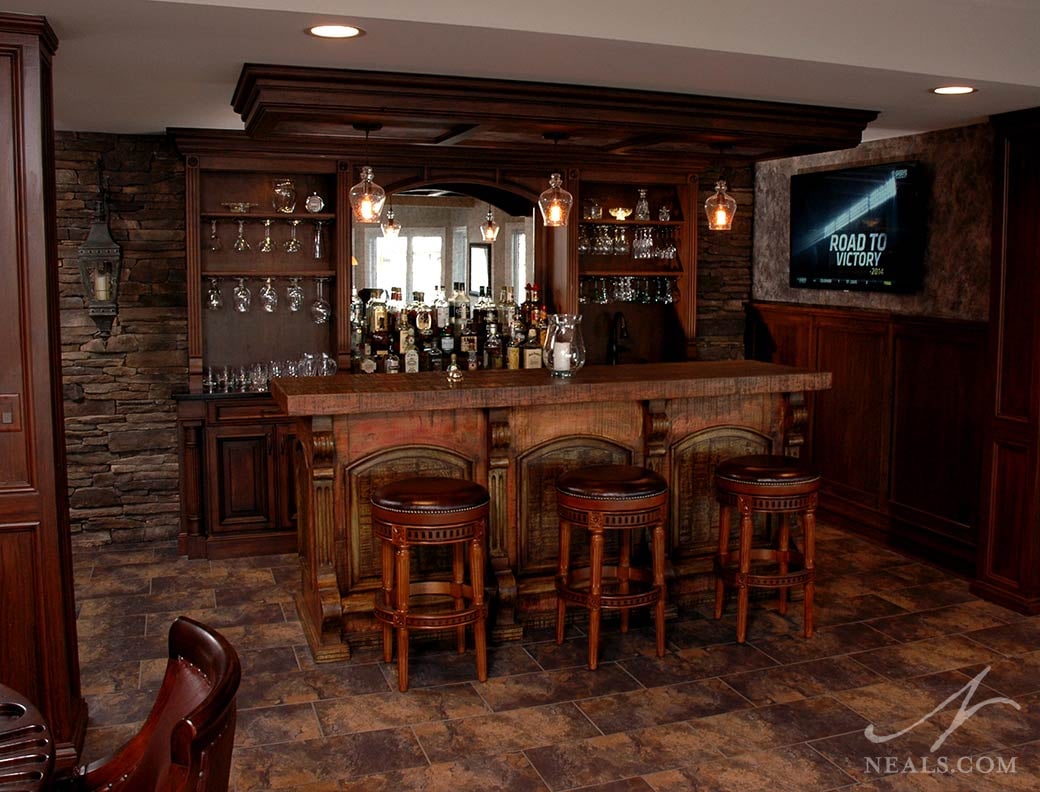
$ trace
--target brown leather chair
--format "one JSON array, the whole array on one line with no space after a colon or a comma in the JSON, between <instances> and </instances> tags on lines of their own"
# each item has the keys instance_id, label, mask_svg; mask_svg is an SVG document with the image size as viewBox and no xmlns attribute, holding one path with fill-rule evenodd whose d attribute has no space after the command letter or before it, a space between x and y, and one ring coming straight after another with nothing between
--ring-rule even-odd
<instances>
[{"instance_id":1,"label":"brown leather chair","mask_svg":"<svg viewBox=\"0 0 1040 792\"><path fill-rule=\"evenodd\" d=\"M169 630L169 658L164 678L149 716L140 731L116 754L77 769L68 789L125 791L162 790L166 792L227 792L236 720L236 697L242 671L237 653L223 636L201 624L185 617L178 617Z\"/></svg>"}]
</instances>

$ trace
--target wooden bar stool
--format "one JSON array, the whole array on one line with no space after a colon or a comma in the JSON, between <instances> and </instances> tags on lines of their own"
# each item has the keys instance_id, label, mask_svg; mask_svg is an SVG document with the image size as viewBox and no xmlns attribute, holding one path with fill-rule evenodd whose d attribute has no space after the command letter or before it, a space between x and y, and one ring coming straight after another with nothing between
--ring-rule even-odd
<instances>
[{"instance_id":1,"label":"wooden bar stool","mask_svg":"<svg viewBox=\"0 0 1040 792\"><path fill-rule=\"evenodd\" d=\"M601 608L621 609L621 632L628 631L628 610L638 607L655 605L656 647L659 658L665 651L664 625L666 589L664 580L665 550L664 528L667 514L668 488L666 482L652 471L639 467L620 465L601 465L582 468L560 476L556 482L559 528L559 563L555 585L557 596L556 644L563 644L566 603L578 604L589 610L588 668L597 669ZM644 528L651 529L652 570L631 566L631 548L633 533ZM588 529L590 541L589 567L570 569L571 526ZM604 531L620 531L619 561L617 565L604 565ZM603 594L604 578L616 586L616 593ZM634 592L631 585L633 581L640 584Z\"/></svg>"},{"instance_id":2,"label":"wooden bar stool","mask_svg":"<svg viewBox=\"0 0 1040 792\"><path fill-rule=\"evenodd\" d=\"M397 481L375 489L371 495L373 533L381 541L382 587L375 597L375 616L382 624L384 661L391 662L394 631L397 637L399 691L408 690L408 630L456 630L459 654L465 652L465 626L473 623L478 679L483 682L487 679L485 622L487 610L483 595L484 553L489 496L485 488L472 482L447 477L416 477ZM410 581L411 547L420 546L452 546L452 577L450 581ZM449 608L412 609L411 597L450 598ZM470 580L465 582L465 548L469 550Z\"/></svg>"},{"instance_id":3,"label":"wooden bar stool","mask_svg":"<svg viewBox=\"0 0 1040 792\"><path fill-rule=\"evenodd\" d=\"M814 548L815 518L821 477L818 471L791 457L776 455L751 455L729 459L718 465L715 472L717 499L720 506L718 548L715 564L716 583L715 618L720 618L723 610L724 588L727 583L738 587L738 612L737 641L742 644L746 640L749 587L779 588L779 613L787 613L787 588L804 585L804 635L811 638L813 630L813 604L815 569ZM752 549L754 513L781 514L777 548ZM790 549L790 522L802 515L804 538L804 552ZM740 514L739 549L736 554L728 550L732 508ZM778 564L776 573L751 574L751 562L768 562ZM792 564L798 569L789 571Z\"/></svg>"}]
</instances>

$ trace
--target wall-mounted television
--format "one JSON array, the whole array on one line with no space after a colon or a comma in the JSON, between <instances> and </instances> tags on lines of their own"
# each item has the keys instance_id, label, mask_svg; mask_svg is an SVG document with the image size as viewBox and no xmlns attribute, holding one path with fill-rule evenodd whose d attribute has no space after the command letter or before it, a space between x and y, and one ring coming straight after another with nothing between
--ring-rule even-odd
<instances>
[{"instance_id":1,"label":"wall-mounted television","mask_svg":"<svg viewBox=\"0 0 1040 792\"><path fill-rule=\"evenodd\" d=\"M911 293L920 290L923 281L926 234L926 208L927 194L924 169L920 162L899 162L797 174L791 176L790 287L803 288Z\"/></svg>"}]
</instances>

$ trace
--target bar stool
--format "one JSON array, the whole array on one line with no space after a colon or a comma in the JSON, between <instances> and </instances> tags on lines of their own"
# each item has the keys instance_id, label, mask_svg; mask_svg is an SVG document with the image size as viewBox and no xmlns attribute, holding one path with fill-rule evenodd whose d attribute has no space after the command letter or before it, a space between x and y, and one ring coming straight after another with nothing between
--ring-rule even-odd
<instances>
[{"instance_id":1,"label":"bar stool","mask_svg":"<svg viewBox=\"0 0 1040 792\"><path fill-rule=\"evenodd\" d=\"M472 482L447 477L415 477L392 482L374 490L371 495L373 533L381 541L382 587L375 595L375 618L382 623L384 662L392 659L393 635L396 631L398 654L398 687L401 692L408 690L408 630L456 629L458 653L465 652L465 625L473 624L478 680L487 680L486 641L485 626L487 609L483 599L484 553L489 496L485 488ZM450 581L410 581L410 560L412 546L450 546L452 550L452 577ZM451 598L451 610L412 610L411 597ZM469 547L470 583L465 582L465 546Z\"/></svg>"},{"instance_id":2,"label":"bar stool","mask_svg":"<svg viewBox=\"0 0 1040 792\"><path fill-rule=\"evenodd\" d=\"M715 619L722 616L725 584L736 585L738 589L737 641L744 644L746 637L749 587L779 588L779 613L787 614L787 589L800 585L804 587L804 636L809 639L813 632L813 603L815 570L814 549L815 515L821 478L819 472L795 458L777 455L750 455L729 459L718 465L715 472L717 499L720 506L718 548L715 564L716 584ZM752 549L754 513L782 514L776 548ZM790 549L790 522L802 515L804 538L804 552ZM739 551L733 554L728 547L732 508L740 514ZM777 573L751 574L751 562L777 563ZM799 569L790 573L791 563Z\"/></svg>"},{"instance_id":3,"label":"bar stool","mask_svg":"<svg viewBox=\"0 0 1040 792\"><path fill-rule=\"evenodd\" d=\"M664 579L665 549L664 527L667 513L668 486L660 476L645 468L622 465L596 465L568 472L558 478L556 484L559 521L559 563L555 586L557 598L556 645L563 643L566 605L570 603L585 607L589 612L588 668L597 669L601 609L621 609L621 632L627 632L629 609L655 605L656 649L659 657L665 653L664 625L666 588ZM651 529L652 570L631 566L631 546L633 533L644 528ZM587 567L570 569L571 526L588 529L590 543L590 561ZM604 565L604 531L620 531L619 561L617 565ZM616 593L603 594L604 577L616 586ZM631 581L642 584L632 591Z\"/></svg>"}]
</instances>

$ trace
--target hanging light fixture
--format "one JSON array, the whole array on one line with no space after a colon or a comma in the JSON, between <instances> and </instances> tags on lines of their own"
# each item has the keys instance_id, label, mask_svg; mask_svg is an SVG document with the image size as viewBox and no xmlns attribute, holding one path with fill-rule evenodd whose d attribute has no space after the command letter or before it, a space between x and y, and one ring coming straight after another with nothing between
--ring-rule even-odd
<instances>
[{"instance_id":1,"label":"hanging light fixture","mask_svg":"<svg viewBox=\"0 0 1040 792\"><path fill-rule=\"evenodd\" d=\"M489 243L495 242L499 233L500 228L499 224L495 222L490 204L489 204L485 222L480 226L481 234L483 241Z\"/></svg>"},{"instance_id":2,"label":"hanging light fixture","mask_svg":"<svg viewBox=\"0 0 1040 792\"><path fill-rule=\"evenodd\" d=\"M707 216L709 230L726 231L731 230L732 221L737 207L736 201L727 193L727 182L722 176L721 155L728 146L724 144L719 144L720 163L719 168L719 178L715 184L715 193L705 201L705 211Z\"/></svg>"},{"instance_id":3,"label":"hanging light fixture","mask_svg":"<svg viewBox=\"0 0 1040 792\"><path fill-rule=\"evenodd\" d=\"M395 220L393 207L391 202L388 206L386 218L381 224L382 233L385 238L397 238L401 230L401 224Z\"/></svg>"},{"instance_id":4,"label":"hanging light fixture","mask_svg":"<svg viewBox=\"0 0 1040 792\"><path fill-rule=\"evenodd\" d=\"M539 196L538 203L545 227L566 227L569 213L573 203L573 195L562 187L562 175L558 172L553 172L550 176L548 189ZM569 135L564 132L547 132L542 134L545 139L553 141L554 147L561 140L567 139Z\"/></svg>"},{"instance_id":5,"label":"hanging light fixture","mask_svg":"<svg viewBox=\"0 0 1040 792\"><path fill-rule=\"evenodd\" d=\"M349 190L349 202L351 206L354 220L360 223L379 223L383 205L386 198L386 194L383 188L373 181L373 170L370 166L366 165L360 169L361 181ZM383 125L373 122L358 123L353 124L354 128L365 132L365 139L366 147L370 132L380 129Z\"/></svg>"}]
</instances>

